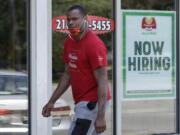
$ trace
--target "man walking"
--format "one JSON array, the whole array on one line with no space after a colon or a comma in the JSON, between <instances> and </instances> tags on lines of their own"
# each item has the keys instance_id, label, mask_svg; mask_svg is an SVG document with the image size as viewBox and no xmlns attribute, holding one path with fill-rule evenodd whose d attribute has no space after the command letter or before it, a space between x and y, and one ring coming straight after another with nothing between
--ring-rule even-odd
<instances>
[{"instance_id":1,"label":"man walking","mask_svg":"<svg viewBox=\"0 0 180 135\"><path fill-rule=\"evenodd\" d=\"M87 14L84 8L78 5L74 5L67 10L67 24L69 32L69 35L65 41L64 46L64 52L63 57L66 64L64 73L56 89L48 102L44 107L42 113L43 117L49 117L50 113L53 108L54 104L59 97L65 92L70 85L72 88L73 98L75 102L75 115L68 133L68 135L99 135L105 131L106 129L105 111L107 102L110 98L110 95L108 87L107 68L107 51L103 42L99 38L99 37L92 33L88 28L87 18Z\"/></svg>"}]
</instances>

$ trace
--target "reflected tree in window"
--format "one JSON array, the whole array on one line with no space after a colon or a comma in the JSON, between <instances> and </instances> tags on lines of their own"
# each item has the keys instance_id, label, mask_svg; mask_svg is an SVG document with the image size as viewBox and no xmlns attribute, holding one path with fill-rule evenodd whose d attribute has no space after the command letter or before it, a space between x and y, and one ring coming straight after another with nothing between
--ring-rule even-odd
<instances>
[{"instance_id":1,"label":"reflected tree in window","mask_svg":"<svg viewBox=\"0 0 180 135\"><path fill-rule=\"evenodd\" d=\"M26 27L26 1L24 0L0 0L0 48L1 51L0 56L0 69L9 69L22 70L26 70L27 60L26 61L27 56L26 51L27 46L26 37L27 36L26 31L27 28Z\"/></svg>"}]
</instances>

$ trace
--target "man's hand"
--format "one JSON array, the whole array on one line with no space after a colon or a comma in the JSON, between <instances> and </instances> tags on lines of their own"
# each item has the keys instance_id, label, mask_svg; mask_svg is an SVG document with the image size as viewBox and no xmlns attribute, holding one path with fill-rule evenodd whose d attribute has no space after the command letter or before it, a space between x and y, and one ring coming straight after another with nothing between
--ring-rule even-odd
<instances>
[{"instance_id":1,"label":"man's hand","mask_svg":"<svg viewBox=\"0 0 180 135\"><path fill-rule=\"evenodd\" d=\"M97 116L95 123L95 128L97 133L101 133L105 131L106 129L106 121L104 116Z\"/></svg>"},{"instance_id":2,"label":"man's hand","mask_svg":"<svg viewBox=\"0 0 180 135\"><path fill-rule=\"evenodd\" d=\"M48 102L50 103L48 103L43 107L42 114L44 117L49 117L52 109L53 109L54 105L55 104Z\"/></svg>"},{"instance_id":3,"label":"man's hand","mask_svg":"<svg viewBox=\"0 0 180 135\"><path fill-rule=\"evenodd\" d=\"M54 106L54 104L58 98L60 98L63 93L67 90L70 84L70 76L68 71L68 67L69 66L65 65L65 72L63 74L62 78L59 80L58 85L56 89L53 93L48 103L43 107L42 111L42 115L45 117L49 117L52 110Z\"/></svg>"}]
</instances>

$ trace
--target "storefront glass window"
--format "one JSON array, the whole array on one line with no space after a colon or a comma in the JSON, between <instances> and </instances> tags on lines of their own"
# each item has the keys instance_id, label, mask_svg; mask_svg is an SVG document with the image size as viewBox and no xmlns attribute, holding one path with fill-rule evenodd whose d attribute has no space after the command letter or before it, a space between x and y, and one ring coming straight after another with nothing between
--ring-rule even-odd
<instances>
[{"instance_id":1,"label":"storefront glass window","mask_svg":"<svg viewBox=\"0 0 180 135\"><path fill-rule=\"evenodd\" d=\"M124 36L123 43L123 88L124 92L122 106L122 135L150 135L176 133L176 35L176 9L176 5L175 0L122 0L121 7L123 11L123 38Z\"/></svg>"},{"instance_id":2,"label":"storefront glass window","mask_svg":"<svg viewBox=\"0 0 180 135\"><path fill-rule=\"evenodd\" d=\"M0 135L11 134L28 134L28 118L29 120L28 111L28 95L29 97L28 78L29 74L28 70L28 52L29 48L28 33L28 19L27 12L28 14L27 0L0 0L0 58Z\"/></svg>"}]
</instances>

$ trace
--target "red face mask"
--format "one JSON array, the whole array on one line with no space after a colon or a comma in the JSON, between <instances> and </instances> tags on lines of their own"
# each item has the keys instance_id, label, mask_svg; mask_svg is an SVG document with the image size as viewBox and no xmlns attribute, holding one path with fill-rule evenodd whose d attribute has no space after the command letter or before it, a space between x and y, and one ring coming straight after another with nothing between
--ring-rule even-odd
<instances>
[{"instance_id":1,"label":"red face mask","mask_svg":"<svg viewBox=\"0 0 180 135\"><path fill-rule=\"evenodd\" d=\"M77 26L73 28L70 28L68 29L69 31L72 36L79 36L81 33L81 28L83 24L84 26L84 21L82 21L80 25L81 26Z\"/></svg>"},{"instance_id":2,"label":"red face mask","mask_svg":"<svg viewBox=\"0 0 180 135\"><path fill-rule=\"evenodd\" d=\"M80 27L76 27L74 28L70 28L68 29L71 35L77 36L80 35L81 31Z\"/></svg>"}]
</instances>

